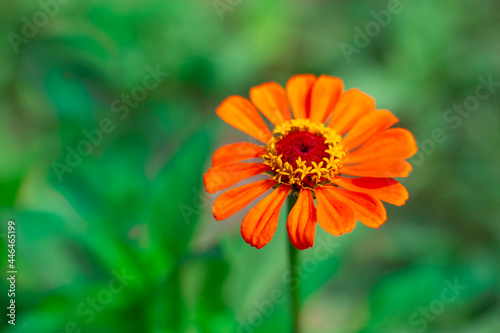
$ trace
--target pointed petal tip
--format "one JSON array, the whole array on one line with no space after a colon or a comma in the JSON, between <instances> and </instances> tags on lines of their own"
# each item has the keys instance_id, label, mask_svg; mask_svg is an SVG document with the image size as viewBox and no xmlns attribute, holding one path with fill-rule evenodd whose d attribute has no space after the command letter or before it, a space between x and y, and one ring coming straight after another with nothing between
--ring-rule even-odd
<instances>
[{"instance_id":1,"label":"pointed petal tip","mask_svg":"<svg viewBox=\"0 0 500 333\"><path fill-rule=\"evenodd\" d=\"M280 210L283 205L290 190L290 186L282 185L278 187L263 199L247 213L242 222L241 227L241 234L245 241L254 247L261 248L267 244L273 238L278 222Z\"/></svg>"},{"instance_id":2,"label":"pointed petal tip","mask_svg":"<svg viewBox=\"0 0 500 333\"><path fill-rule=\"evenodd\" d=\"M233 95L225 99L216 109L216 113L223 121L241 131L263 142L267 142L272 135L270 130L253 104L247 99L241 96Z\"/></svg>"}]
</instances>

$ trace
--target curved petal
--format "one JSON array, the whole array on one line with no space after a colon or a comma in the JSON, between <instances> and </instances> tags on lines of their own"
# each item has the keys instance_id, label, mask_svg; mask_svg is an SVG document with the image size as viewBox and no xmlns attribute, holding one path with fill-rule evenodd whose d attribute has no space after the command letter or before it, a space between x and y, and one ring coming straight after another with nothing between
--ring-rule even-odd
<instances>
[{"instance_id":1,"label":"curved petal","mask_svg":"<svg viewBox=\"0 0 500 333\"><path fill-rule=\"evenodd\" d=\"M319 123L325 123L335 107L344 89L344 85L341 79L333 76L321 75L314 84L311 95L311 106L309 118L312 122Z\"/></svg>"},{"instance_id":2,"label":"curved petal","mask_svg":"<svg viewBox=\"0 0 500 333\"><path fill-rule=\"evenodd\" d=\"M400 120L387 110L377 110L369 113L363 117L355 124L342 141L342 145L349 151L361 145L374 136L390 127Z\"/></svg>"},{"instance_id":3,"label":"curved petal","mask_svg":"<svg viewBox=\"0 0 500 333\"><path fill-rule=\"evenodd\" d=\"M318 222L323 229L332 235L337 236L352 231L356 224L356 220L354 211L352 208L331 196L326 188L319 187L315 189L317 204L317 212Z\"/></svg>"},{"instance_id":4,"label":"curved petal","mask_svg":"<svg viewBox=\"0 0 500 333\"><path fill-rule=\"evenodd\" d=\"M375 136L358 149L350 153L345 160L345 164L350 164L364 162L368 160L395 159L406 159L414 155L419 150L412 134L408 130L400 128L391 128Z\"/></svg>"},{"instance_id":5,"label":"curved petal","mask_svg":"<svg viewBox=\"0 0 500 333\"><path fill-rule=\"evenodd\" d=\"M294 75L288 81L286 87L286 91L289 102L295 119L304 119L308 117L309 113L311 96L312 88L316 80L315 75L310 74Z\"/></svg>"},{"instance_id":6,"label":"curved petal","mask_svg":"<svg viewBox=\"0 0 500 333\"><path fill-rule=\"evenodd\" d=\"M383 201L399 206L404 205L409 196L407 191L404 186L397 181L391 178L372 178L368 177L360 178L354 178L336 177L335 184L347 190L369 194Z\"/></svg>"},{"instance_id":7,"label":"curved petal","mask_svg":"<svg viewBox=\"0 0 500 333\"><path fill-rule=\"evenodd\" d=\"M361 118L367 114L375 110L375 102L373 98L357 89L349 89L340 98L336 106L333 111L332 115L328 124L328 127L332 128L338 133L342 135L352 128L353 125Z\"/></svg>"},{"instance_id":8,"label":"curved petal","mask_svg":"<svg viewBox=\"0 0 500 333\"><path fill-rule=\"evenodd\" d=\"M272 134L257 110L255 108L248 100L240 96L230 96L217 108L216 113L220 118L230 125L255 138L263 142L267 142L271 138Z\"/></svg>"},{"instance_id":9,"label":"curved petal","mask_svg":"<svg viewBox=\"0 0 500 333\"><path fill-rule=\"evenodd\" d=\"M374 177L378 178L383 177L407 177L410 172L412 168L410 164L406 161L399 159L384 159L380 160L369 160L364 162L360 164L352 165L344 165L341 170L341 174L363 177Z\"/></svg>"},{"instance_id":10,"label":"curved petal","mask_svg":"<svg viewBox=\"0 0 500 333\"><path fill-rule=\"evenodd\" d=\"M299 250L303 250L312 247L314 243L316 224L317 223L316 216L316 210L311 190L302 188L297 201L289 214L287 221L287 229L291 243Z\"/></svg>"},{"instance_id":11,"label":"curved petal","mask_svg":"<svg viewBox=\"0 0 500 333\"><path fill-rule=\"evenodd\" d=\"M272 179L265 179L256 182L238 187L227 191L220 195L215 202L213 208L213 214L216 220L222 220L227 218L234 214L249 204L255 199L263 194L278 183Z\"/></svg>"},{"instance_id":12,"label":"curved petal","mask_svg":"<svg viewBox=\"0 0 500 333\"><path fill-rule=\"evenodd\" d=\"M256 158L262 156L266 152L265 148L251 143L243 142L241 143L236 143L223 146L217 149L214 154L212 160L212 166L234 163L240 162L252 158Z\"/></svg>"},{"instance_id":13,"label":"curved petal","mask_svg":"<svg viewBox=\"0 0 500 333\"><path fill-rule=\"evenodd\" d=\"M268 82L251 88L250 93L250 98L253 104L276 126L291 118L290 112L286 95L284 88L280 85L274 82Z\"/></svg>"},{"instance_id":14,"label":"curved petal","mask_svg":"<svg viewBox=\"0 0 500 333\"><path fill-rule=\"evenodd\" d=\"M259 249L266 245L272 238L275 232L278 222L280 210L285 201L290 190L290 186L281 185L261 201L253 208L249 212L244 219L241 226L241 233L244 240L251 245Z\"/></svg>"},{"instance_id":15,"label":"curved petal","mask_svg":"<svg viewBox=\"0 0 500 333\"><path fill-rule=\"evenodd\" d=\"M235 184L244 179L266 172L270 170L269 166L267 166L261 163L235 163L231 164L218 165L211 168L204 174L204 184L208 193L214 193L218 191L223 190Z\"/></svg>"},{"instance_id":16,"label":"curved petal","mask_svg":"<svg viewBox=\"0 0 500 333\"><path fill-rule=\"evenodd\" d=\"M370 195L362 193L349 191L333 187L325 187L324 190L330 195L337 200L350 207L354 210L356 218L368 227L377 228L385 222L386 218L386 211L381 201Z\"/></svg>"}]
</instances>

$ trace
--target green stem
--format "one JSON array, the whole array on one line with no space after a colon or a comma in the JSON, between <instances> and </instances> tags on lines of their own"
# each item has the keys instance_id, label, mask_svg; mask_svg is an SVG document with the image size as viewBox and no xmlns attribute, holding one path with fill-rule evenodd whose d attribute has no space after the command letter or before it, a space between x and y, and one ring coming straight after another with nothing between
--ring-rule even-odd
<instances>
[{"instance_id":1,"label":"green stem","mask_svg":"<svg viewBox=\"0 0 500 333\"><path fill-rule=\"evenodd\" d=\"M291 242L289 242L289 262L291 275L290 294L290 298L292 321L292 333L299 333L299 314L300 306L299 285L298 266L299 252ZM297 200L297 198L293 194L288 197L288 214L291 211Z\"/></svg>"}]
</instances>

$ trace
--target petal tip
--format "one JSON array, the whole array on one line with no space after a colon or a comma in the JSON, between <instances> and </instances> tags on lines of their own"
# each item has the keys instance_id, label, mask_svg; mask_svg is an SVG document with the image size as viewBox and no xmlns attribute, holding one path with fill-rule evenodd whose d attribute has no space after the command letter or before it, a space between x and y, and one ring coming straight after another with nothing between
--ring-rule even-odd
<instances>
[{"instance_id":1,"label":"petal tip","mask_svg":"<svg viewBox=\"0 0 500 333\"><path fill-rule=\"evenodd\" d=\"M216 192L218 191L213 187L211 186L213 185L210 179L210 176L208 170L203 176L203 180L206 192L212 194Z\"/></svg>"}]
</instances>

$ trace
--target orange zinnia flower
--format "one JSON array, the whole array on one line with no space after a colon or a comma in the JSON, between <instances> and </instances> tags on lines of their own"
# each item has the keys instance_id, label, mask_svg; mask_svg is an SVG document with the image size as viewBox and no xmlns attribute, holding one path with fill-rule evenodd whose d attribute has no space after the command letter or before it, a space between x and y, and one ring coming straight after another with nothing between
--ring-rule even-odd
<instances>
[{"instance_id":1,"label":"orange zinnia flower","mask_svg":"<svg viewBox=\"0 0 500 333\"><path fill-rule=\"evenodd\" d=\"M296 75L289 80L285 88L274 82L265 83L250 89L250 101L240 96L229 96L217 109L216 113L222 120L265 144L261 146L250 143L235 143L221 147L214 153L212 166L203 177L207 192L212 193L226 189L247 178L265 173L269 178L228 190L217 198L213 207L214 217L218 220L226 219L272 188L272 192L248 212L241 225L241 232L245 241L256 248L262 248L271 240L277 227L280 210L289 194L299 196L287 219L287 228L290 240L297 249L305 249L313 246L317 221L324 230L336 236L353 230L357 220L370 227L377 228L386 221L386 211L381 201L400 206L408 199L408 193L404 187L391 177L407 177L412 167L406 160L418 151L413 135L407 130L400 128L389 128L399 120L388 110L375 110L375 102L371 97L356 89L345 90L340 78L323 75L317 78L313 75ZM257 109L275 126L271 133ZM262 158L259 163L240 163L251 158ZM289 110L289 104L292 110L293 118Z\"/></svg>"}]
</instances>

